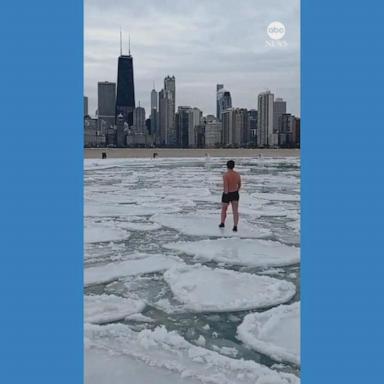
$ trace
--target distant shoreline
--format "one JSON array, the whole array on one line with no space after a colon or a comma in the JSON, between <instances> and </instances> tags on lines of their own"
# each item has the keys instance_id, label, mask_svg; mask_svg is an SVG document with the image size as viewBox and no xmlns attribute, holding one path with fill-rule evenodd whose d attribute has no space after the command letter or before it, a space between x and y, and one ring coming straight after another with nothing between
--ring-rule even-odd
<instances>
[{"instance_id":1,"label":"distant shoreline","mask_svg":"<svg viewBox=\"0 0 384 384\"><path fill-rule=\"evenodd\" d=\"M260 155L264 157L300 157L300 149L246 149L242 148L214 149L190 149L168 148L84 148L84 159L101 159L103 151L107 154L107 158L152 158L153 153L157 153L159 158L165 158L200 157L204 157L207 155L211 157L257 157Z\"/></svg>"}]
</instances>

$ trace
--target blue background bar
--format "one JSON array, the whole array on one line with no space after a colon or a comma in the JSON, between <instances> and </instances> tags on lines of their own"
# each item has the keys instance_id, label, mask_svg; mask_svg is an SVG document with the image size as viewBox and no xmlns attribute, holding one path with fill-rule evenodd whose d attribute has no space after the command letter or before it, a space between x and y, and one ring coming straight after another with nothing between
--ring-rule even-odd
<instances>
[{"instance_id":1,"label":"blue background bar","mask_svg":"<svg viewBox=\"0 0 384 384\"><path fill-rule=\"evenodd\" d=\"M384 295L383 204L384 195L383 180L384 106L383 93L383 4L378 1L351 2L343 1L316 1L302 0L302 299L302 384L383 383Z\"/></svg>"},{"instance_id":2,"label":"blue background bar","mask_svg":"<svg viewBox=\"0 0 384 384\"><path fill-rule=\"evenodd\" d=\"M38 1L3 4L1 18L2 53L0 62L1 166L0 232L1 236L0 287L1 296L0 337L0 383L81 383L83 378L82 287L82 225L83 55L83 3L76 0L59 1ZM382 245L384 208L383 167L383 107L382 6L378 1L368 0L363 3L302 0L302 342L302 380L303 384L378 383L382 381L382 364L384 337L383 279L384 253Z\"/></svg>"},{"instance_id":3,"label":"blue background bar","mask_svg":"<svg viewBox=\"0 0 384 384\"><path fill-rule=\"evenodd\" d=\"M0 310L0 383L74 384L83 382L82 270L83 204L82 187L83 97L83 2L76 0L54 1L31 1L2 3L0 30L1 34L0 87L1 133L0 137L1 185L0 214L1 219Z\"/></svg>"}]
</instances>

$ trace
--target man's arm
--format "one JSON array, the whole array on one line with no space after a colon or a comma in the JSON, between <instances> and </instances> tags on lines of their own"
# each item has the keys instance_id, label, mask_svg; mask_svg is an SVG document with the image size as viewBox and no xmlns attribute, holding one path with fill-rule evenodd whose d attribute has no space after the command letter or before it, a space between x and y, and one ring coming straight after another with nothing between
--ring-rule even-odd
<instances>
[{"instance_id":1,"label":"man's arm","mask_svg":"<svg viewBox=\"0 0 384 384\"><path fill-rule=\"evenodd\" d=\"M241 178L239 174L238 188L239 191L241 187Z\"/></svg>"}]
</instances>

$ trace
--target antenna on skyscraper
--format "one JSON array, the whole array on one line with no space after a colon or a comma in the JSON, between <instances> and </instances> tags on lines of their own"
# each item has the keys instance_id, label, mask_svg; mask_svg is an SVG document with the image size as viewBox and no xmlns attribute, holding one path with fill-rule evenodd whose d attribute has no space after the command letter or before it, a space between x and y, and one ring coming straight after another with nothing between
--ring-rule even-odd
<instances>
[{"instance_id":1,"label":"antenna on skyscraper","mask_svg":"<svg viewBox=\"0 0 384 384\"><path fill-rule=\"evenodd\" d=\"M155 89L155 81L153 81L153 89Z\"/></svg>"},{"instance_id":2,"label":"antenna on skyscraper","mask_svg":"<svg viewBox=\"0 0 384 384\"><path fill-rule=\"evenodd\" d=\"M130 54L130 33L129 35L129 56Z\"/></svg>"},{"instance_id":3,"label":"antenna on skyscraper","mask_svg":"<svg viewBox=\"0 0 384 384\"><path fill-rule=\"evenodd\" d=\"M122 56L122 30L120 26L120 56Z\"/></svg>"}]
</instances>

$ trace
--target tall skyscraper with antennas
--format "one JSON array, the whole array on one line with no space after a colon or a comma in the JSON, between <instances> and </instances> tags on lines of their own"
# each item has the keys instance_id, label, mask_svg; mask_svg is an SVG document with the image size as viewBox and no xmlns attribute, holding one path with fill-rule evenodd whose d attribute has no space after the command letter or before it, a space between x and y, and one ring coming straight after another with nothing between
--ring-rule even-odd
<instances>
[{"instance_id":1,"label":"tall skyscraper with antennas","mask_svg":"<svg viewBox=\"0 0 384 384\"><path fill-rule=\"evenodd\" d=\"M122 35L120 30L120 55L118 59L117 89L116 103L115 118L121 114L122 114L124 120L129 126L133 126L133 112L135 108L134 74L133 67L133 58L130 51L130 38L129 41L129 50L128 55L123 55L122 44Z\"/></svg>"}]
</instances>

